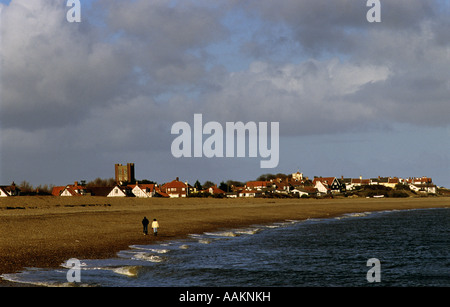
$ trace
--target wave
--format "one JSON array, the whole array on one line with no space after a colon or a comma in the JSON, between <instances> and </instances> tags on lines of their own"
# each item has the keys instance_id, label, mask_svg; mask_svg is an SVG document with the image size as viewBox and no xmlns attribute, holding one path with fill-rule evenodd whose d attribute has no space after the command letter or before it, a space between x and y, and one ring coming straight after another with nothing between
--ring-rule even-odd
<instances>
[{"instance_id":1,"label":"wave","mask_svg":"<svg viewBox=\"0 0 450 307\"><path fill-rule=\"evenodd\" d=\"M135 260L139 260L153 262L157 263L165 261L164 260L164 258L160 256L147 253L143 252L138 252L140 253L136 253L131 259Z\"/></svg>"},{"instance_id":2,"label":"wave","mask_svg":"<svg viewBox=\"0 0 450 307\"><path fill-rule=\"evenodd\" d=\"M216 237L235 237L240 235L232 231L223 231L221 232L205 232L204 235Z\"/></svg>"},{"instance_id":3,"label":"wave","mask_svg":"<svg viewBox=\"0 0 450 307\"><path fill-rule=\"evenodd\" d=\"M340 216L334 218L338 220L348 218L361 217L365 217L373 213L374 212L357 212L355 213L347 213Z\"/></svg>"},{"instance_id":4,"label":"wave","mask_svg":"<svg viewBox=\"0 0 450 307\"><path fill-rule=\"evenodd\" d=\"M127 276L132 277L137 277L139 272L140 266L123 266L125 267L120 267L112 269L112 271L118 274Z\"/></svg>"},{"instance_id":5,"label":"wave","mask_svg":"<svg viewBox=\"0 0 450 307\"><path fill-rule=\"evenodd\" d=\"M251 229L246 229L238 230L234 231L238 234L249 235L251 235L255 234L261 231L261 229L259 228L249 228Z\"/></svg>"},{"instance_id":6,"label":"wave","mask_svg":"<svg viewBox=\"0 0 450 307\"><path fill-rule=\"evenodd\" d=\"M171 250L167 249L154 248L154 246L140 245L131 245L130 248L134 249L150 251L152 252L161 254L171 252L169 251Z\"/></svg>"},{"instance_id":7,"label":"wave","mask_svg":"<svg viewBox=\"0 0 450 307\"><path fill-rule=\"evenodd\" d=\"M208 244L212 243L213 240L209 239L207 239L201 238L203 239L199 239L198 242L198 243L203 244Z\"/></svg>"},{"instance_id":8,"label":"wave","mask_svg":"<svg viewBox=\"0 0 450 307\"><path fill-rule=\"evenodd\" d=\"M37 280L27 279L27 271L24 272L11 274L4 274L0 275L0 278L6 281L17 283L37 286L42 287L90 287L93 286L85 283L80 283L53 281L49 281Z\"/></svg>"}]
</instances>

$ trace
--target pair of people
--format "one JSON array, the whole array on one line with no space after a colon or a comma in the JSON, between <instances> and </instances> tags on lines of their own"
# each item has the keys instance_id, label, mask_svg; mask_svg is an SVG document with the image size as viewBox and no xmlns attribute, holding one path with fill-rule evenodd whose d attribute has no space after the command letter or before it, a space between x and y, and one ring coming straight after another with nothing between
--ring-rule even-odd
<instances>
[{"instance_id":1,"label":"pair of people","mask_svg":"<svg viewBox=\"0 0 450 307\"><path fill-rule=\"evenodd\" d=\"M145 216L143 220L142 219L143 229L144 235L148 235L148 229L149 221ZM154 218L151 226L153 229L154 235L157 236L157 232L159 227L159 224L157 220L155 219Z\"/></svg>"}]
</instances>

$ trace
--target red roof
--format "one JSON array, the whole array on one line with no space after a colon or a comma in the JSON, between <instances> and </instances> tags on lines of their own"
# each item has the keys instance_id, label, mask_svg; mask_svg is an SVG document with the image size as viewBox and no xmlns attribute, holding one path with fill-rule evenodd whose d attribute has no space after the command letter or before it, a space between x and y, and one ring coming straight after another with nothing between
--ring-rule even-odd
<instances>
[{"instance_id":1,"label":"red roof","mask_svg":"<svg viewBox=\"0 0 450 307\"><path fill-rule=\"evenodd\" d=\"M53 187L52 191L52 195L55 196L60 196L61 192L65 189L65 186L55 186L57 187Z\"/></svg>"},{"instance_id":2,"label":"red roof","mask_svg":"<svg viewBox=\"0 0 450 307\"><path fill-rule=\"evenodd\" d=\"M186 188L187 186L186 184L182 182L177 180L174 180L170 182L163 185L163 189L172 188Z\"/></svg>"},{"instance_id":3,"label":"red roof","mask_svg":"<svg viewBox=\"0 0 450 307\"><path fill-rule=\"evenodd\" d=\"M206 191L212 194L225 194L225 192L219 188L215 186L211 186L210 188L206 189ZM212 192L211 190L212 188Z\"/></svg>"},{"instance_id":4,"label":"red roof","mask_svg":"<svg viewBox=\"0 0 450 307\"><path fill-rule=\"evenodd\" d=\"M266 187L271 185L270 181L248 181L246 184L247 187L251 188L262 187Z\"/></svg>"},{"instance_id":5,"label":"red roof","mask_svg":"<svg viewBox=\"0 0 450 307\"><path fill-rule=\"evenodd\" d=\"M143 190L149 189L147 190L152 191L155 189L155 184L131 184L127 186L130 187L132 189L137 186Z\"/></svg>"},{"instance_id":6,"label":"red roof","mask_svg":"<svg viewBox=\"0 0 450 307\"><path fill-rule=\"evenodd\" d=\"M313 184L315 185L317 181L319 181L326 185L331 186L335 178L336 177L316 177L315 179L314 177Z\"/></svg>"}]
</instances>

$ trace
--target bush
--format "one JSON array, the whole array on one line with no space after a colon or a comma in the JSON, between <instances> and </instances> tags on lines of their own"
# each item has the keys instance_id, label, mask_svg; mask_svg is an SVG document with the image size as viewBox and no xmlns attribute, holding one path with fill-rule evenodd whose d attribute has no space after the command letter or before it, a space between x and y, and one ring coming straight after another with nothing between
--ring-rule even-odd
<instances>
[{"instance_id":1,"label":"bush","mask_svg":"<svg viewBox=\"0 0 450 307\"><path fill-rule=\"evenodd\" d=\"M408 193L401 191L395 191L392 193L392 197L397 198L402 198L409 197Z\"/></svg>"}]
</instances>

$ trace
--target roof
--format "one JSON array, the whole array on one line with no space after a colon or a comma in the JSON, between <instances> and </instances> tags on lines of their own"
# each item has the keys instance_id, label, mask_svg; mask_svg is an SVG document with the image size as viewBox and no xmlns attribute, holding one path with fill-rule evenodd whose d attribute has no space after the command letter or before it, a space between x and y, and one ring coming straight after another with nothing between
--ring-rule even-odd
<instances>
[{"instance_id":1,"label":"roof","mask_svg":"<svg viewBox=\"0 0 450 307\"><path fill-rule=\"evenodd\" d=\"M0 186L1 189L6 192L19 191L21 190L14 184L14 181L13 184L6 186Z\"/></svg>"},{"instance_id":2,"label":"roof","mask_svg":"<svg viewBox=\"0 0 450 307\"><path fill-rule=\"evenodd\" d=\"M399 183L399 178L395 177L393 178L389 178L388 183L393 183L391 184L395 183Z\"/></svg>"},{"instance_id":3,"label":"roof","mask_svg":"<svg viewBox=\"0 0 450 307\"><path fill-rule=\"evenodd\" d=\"M50 193L54 196L60 196L61 192L67 187L65 186L55 186L54 188L53 186L52 193Z\"/></svg>"},{"instance_id":4,"label":"roof","mask_svg":"<svg viewBox=\"0 0 450 307\"><path fill-rule=\"evenodd\" d=\"M149 189L147 190L151 191L154 191L155 189L155 184L137 184L133 185L131 184L127 186L131 188L132 189L134 189L136 186L143 190Z\"/></svg>"},{"instance_id":5,"label":"roof","mask_svg":"<svg viewBox=\"0 0 450 307\"><path fill-rule=\"evenodd\" d=\"M352 180L351 178L351 182L352 184L356 184L369 185L370 183L370 179L353 178Z\"/></svg>"},{"instance_id":6,"label":"roof","mask_svg":"<svg viewBox=\"0 0 450 307\"><path fill-rule=\"evenodd\" d=\"M221 189L215 186L211 186L211 187L205 190L206 191L212 194L225 194L225 192ZM212 192L211 190L212 188Z\"/></svg>"},{"instance_id":7,"label":"roof","mask_svg":"<svg viewBox=\"0 0 450 307\"><path fill-rule=\"evenodd\" d=\"M335 178L336 177L317 177L315 178L314 178L313 182L314 186L318 180L319 181L323 183L324 184L328 184L326 185L331 186Z\"/></svg>"},{"instance_id":8,"label":"roof","mask_svg":"<svg viewBox=\"0 0 450 307\"><path fill-rule=\"evenodd\" d=\"M174 180L168 183L165 183L162 187L163 189L170 188L186 188L187 186L186 184L182 182L177 180Z\"/></svg>"},{"instance_id":9,"label":"roof","mask_svg":"<svg viewBox=\"0 0 450 307\"><path fill-rule=\"evenodd\" d=\"M114 187L110 186L108 187L90 187L89 190L90 191L92 196L107 196L111 191Z\"/></svg>"},{"instance_id":10,"label":"roof","mask_svg":"<svg viewBox=\"0 0 450 307\"><path fill-rule=\"evenodd\" d=\"M266 187L271 185L271 182L269 181L248 181L246 184L246 186L251 188L260 187Z\"/></svg>"}]
</instances>

